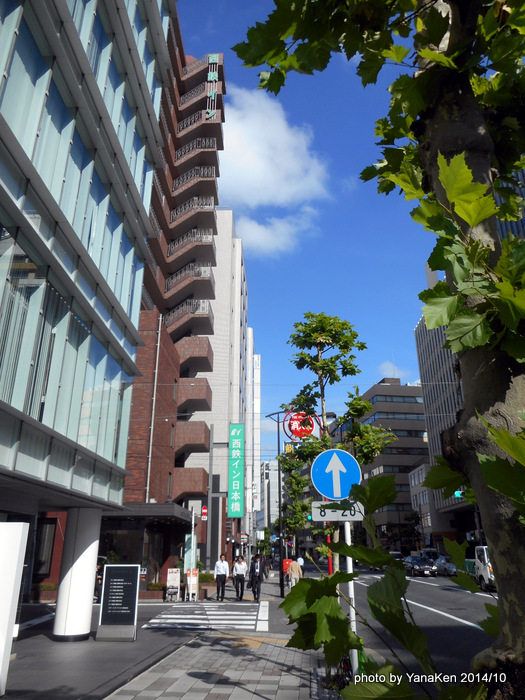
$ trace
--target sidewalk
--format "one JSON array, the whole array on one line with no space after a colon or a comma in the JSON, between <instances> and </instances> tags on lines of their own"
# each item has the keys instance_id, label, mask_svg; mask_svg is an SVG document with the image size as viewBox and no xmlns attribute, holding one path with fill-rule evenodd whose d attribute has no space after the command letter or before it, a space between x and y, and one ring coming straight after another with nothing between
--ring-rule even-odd
<instances>
[{"instance_id":1,"label":"sidewalk","mask_svg":"<svg viewBox=\"0 0 525 700\"><path fill-rule=\"evenodd\" d=\"M244 700L250 698L278 700L306 700L310 695L311 671L323 664L322 653L292 649L285 646L293 631L279 607L280 601L277 579L270 579L263 584L261 600L269 602L269 632L222 630L143 629L142 625L168 605L145 604L140 606L136 642L96 642L94 636L98 621L98 606L94 607L91 638L81 642L52 642L53 606L45 605L24 606L27 627L13 647L17 658L10 663L5 699L13 700L90 700L150 698L194 700ZM182 612L186 603L176 603Z\"/></svg>"},{"instance_id":2,"label":"sidewalk","mask_svg":"<svg viewBox=\"0 0 525 700\"><path fill-rule=\"evenodd\" d=\"M287 641L282 635L265 637L219 635L202 637L183 646L156 665L109 696L113 700L133 700L141 698L156 698L168 700L248 700L252 698L274 700L299 700L311 698L310 690L312 670L320 665L319 652L305 652L284 647Z\"/></svg>"}]
</instances>

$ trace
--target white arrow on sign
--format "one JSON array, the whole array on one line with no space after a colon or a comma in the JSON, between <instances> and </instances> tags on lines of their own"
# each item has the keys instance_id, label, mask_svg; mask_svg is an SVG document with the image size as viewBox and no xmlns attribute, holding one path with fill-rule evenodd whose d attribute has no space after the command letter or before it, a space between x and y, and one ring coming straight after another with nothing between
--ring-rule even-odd
<instances>
[{"instance_id":1,"label":"white arrow on sign","mask_svg":"<svg viewBox=\"0 0 525 700\"><path fill-rule=\"evenodd\" d=\"M341 498L341 489L340 476L341 472L346 473L346 469L340 460L336 453L334 454L325 470L326 473L332 473L333 485L333 489L334 499Z\"/></svg>"}]
</instances>

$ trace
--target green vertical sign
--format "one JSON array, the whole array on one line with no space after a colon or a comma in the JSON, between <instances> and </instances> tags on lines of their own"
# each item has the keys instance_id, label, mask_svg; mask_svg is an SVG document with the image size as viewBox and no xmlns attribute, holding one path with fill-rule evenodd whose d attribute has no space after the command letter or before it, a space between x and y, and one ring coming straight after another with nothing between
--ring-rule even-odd
<instances>
[{"instance_id":1,"label":"green vertical sign","mask_svg":"<svg viewBox=\"0 0 525 700\"><path fill-rule=\"evenodd\" d=\"M244 517L244 424L230 424L229 433L229 473L228 496L228 517Z\"/></svg>"}]
</instances>

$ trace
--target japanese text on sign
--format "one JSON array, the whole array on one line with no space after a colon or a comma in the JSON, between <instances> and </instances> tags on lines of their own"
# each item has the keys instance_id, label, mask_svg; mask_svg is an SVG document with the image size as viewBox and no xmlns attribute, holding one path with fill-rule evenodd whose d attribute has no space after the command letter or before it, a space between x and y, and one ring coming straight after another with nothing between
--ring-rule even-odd
<instances>
[{"instance_id":1,"label":"japanese text on sign","mask_svg":"<svg viewBox=\"0 0 525 700\"><path fill-rule=\"evenodd\" d=\"M244 481L244 424L230 424L229 435L229 476L228 499L228 517L244 517L244 492L245 488Z\"/></svg>"}]
</instances>

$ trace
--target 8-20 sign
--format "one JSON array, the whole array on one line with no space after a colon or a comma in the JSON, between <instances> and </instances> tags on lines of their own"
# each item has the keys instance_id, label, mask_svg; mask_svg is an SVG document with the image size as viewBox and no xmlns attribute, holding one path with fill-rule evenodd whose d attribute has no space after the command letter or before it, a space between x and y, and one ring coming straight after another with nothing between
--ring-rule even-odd
<instances>
[{"instance_id":1,"label":"8-20 sign","mask_svg":"<svg viewBox=\"0 0 525 700\"><path fill-rule=\"evenodd\" d=\"M312 501L312 520L316 522L329 521L362 521L364 516L360 504L353 502L351 503L350 507L345 510L338 509L334 509L332 503L321 501Z\"/></svg>"}]
</instances>

